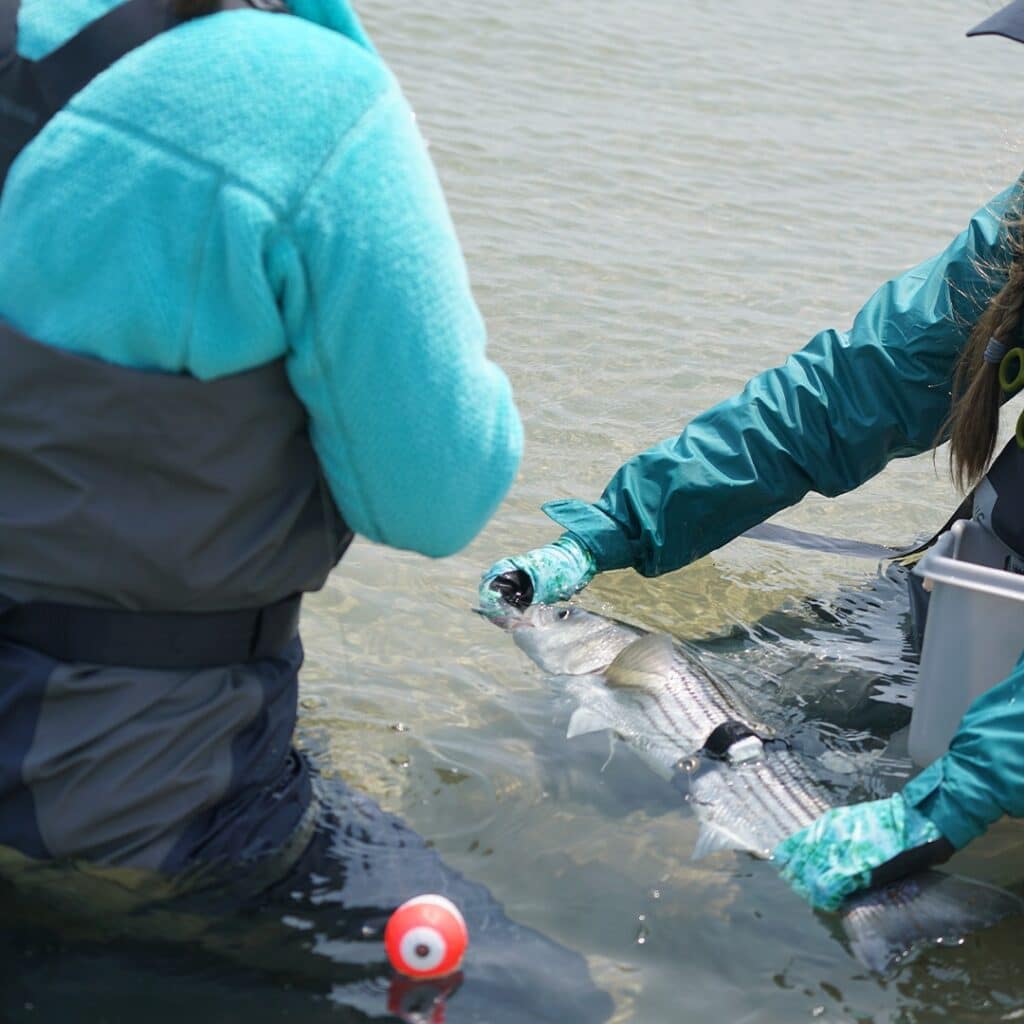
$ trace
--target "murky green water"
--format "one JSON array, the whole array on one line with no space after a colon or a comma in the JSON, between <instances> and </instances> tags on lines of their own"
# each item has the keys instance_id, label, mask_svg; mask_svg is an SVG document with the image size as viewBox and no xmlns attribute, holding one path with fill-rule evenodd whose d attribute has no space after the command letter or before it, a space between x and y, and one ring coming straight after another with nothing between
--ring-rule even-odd
<instances>
[{"instance_id":1,"label":"murky green water","mask_svg":"<svg viewBox=\"0 0 1024 1024\"><path fill-rule=\"evenodd\" d=\"M307 616L306 721L330 746L335 767L434 839L451 863L490 886L511 914L588 955L595 976L617 996L619 1021L1012 1020L1024 1006L1014 925L917 961L888 983L872 979L848 956L834 931L786 892L768 867L727 855L691 864L694 823L624 750L603 770L604 741L564 742L565 710L538 671L500 633L470 613L477 576L493 559L555 536L537 505L558 496L594 497L623 458L662 437L827 326L845 326L862 301L887 277L939 250L981 204L1019 174L1024 48L996 39L965 40L962 32L999 5L987 2L823 3L564 0L559 3L409 5L383 0L364 6L364 17L415 105L447 191L497 357L513 378L528 434L521 478L487 531L465 552L440 564L359 544ZM767 615L771 630L725 646L730 668L780 686L837 720L873 680L910 675L891 616L903 607L894 591L853 625L825 628L800 602L868 585L875 567L742 541L679 573L652 583L627 572L608 575L590 588L587 605L681 636L714 638ZM894 542L931 529L955 500L944 469L926 457L895 465L868 486L836 502L812 498L781 518L792 526ZM1023 876L1021 831L1003 826L959 860L963 871L1009 883Z\"/></svg>"},{"instance_id":2,"label":"murky green water","mask_svg":"<svg viewBox=\"0 0 1024 1024\"><path fill-rule=\"evenodd\" d=\"M965 41L962 32L998 5L985 0L819 2L668 0L413 4L371 0L361 6L367 24L413 101L445 185L498 358L513 379L528 435L521 478L484 535L458 557L437 563L358 542L326 590L308 603L303 719L310 742L329 751L331 767L432 839L450 864L489 886L512 916L585 954L596 979L614 995L620 1022L1002 1021L1024 1016L1015 922L919 959L886 982L871 977L849 956L832 924L800 904L765 865L729 855L690 862L696 827L673 792L622 748L610 759L602 737L565 742L567 707L506 637L471 612L478 575L497 557L550 540L557 531L536 509L558 496L594 497L624 457L662 437L827 326L843 326L878 283L941 248L983 202L1019 173L1024 48L992 39ZM830 625L805 600L869 591L875 567L742 541L658 582L619 572L598 580L584 598L589 607L706 643L727 673L778 690L780 699L836 723L896 729L906 712L860 699L872 686L912 679L896 617L903 609L899 593L883 583ZM943 463L926 457L897 465L857 493L831 503L814 497L781 518L789 525L894 543L934 528L955 501ZM301 994L214 977L209 1004L222 1020L304 1019L309 1008ZM1008 884L1024 878L1024 832L1003 825L957 861L963 872ZM152 1016L153 989L123 976L83 1020L138 1020ZM162 969L161 1019L197 1013L207 981L194 971L179 1013L171 980L181 964ZM16 1014L30 1021L45 975ZM92 951L75 970L105 976Z\"/></svg>"}]
</instances>

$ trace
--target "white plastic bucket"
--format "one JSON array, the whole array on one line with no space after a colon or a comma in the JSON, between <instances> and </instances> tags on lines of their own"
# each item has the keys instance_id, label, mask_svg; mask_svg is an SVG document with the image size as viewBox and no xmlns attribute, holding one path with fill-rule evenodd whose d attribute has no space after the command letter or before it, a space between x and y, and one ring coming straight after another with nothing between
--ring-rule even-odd
<instances>
[{"instance_id":1,"label":"white plastic bucket","mask_svg":"<svg viewBox=\"0 0 1024 1024\"><path fill-rule=\"evenodd\" d=\"M1007 676L1024 650L1024 575L1005 570L1017 561L1013 553L979 522L962 520L941 536L915 567L914 572L933 583L922 649L919 678L909 734L909 752L916 765L925 766L945 752L971 702Z\"/></svg>"}]
</instances>

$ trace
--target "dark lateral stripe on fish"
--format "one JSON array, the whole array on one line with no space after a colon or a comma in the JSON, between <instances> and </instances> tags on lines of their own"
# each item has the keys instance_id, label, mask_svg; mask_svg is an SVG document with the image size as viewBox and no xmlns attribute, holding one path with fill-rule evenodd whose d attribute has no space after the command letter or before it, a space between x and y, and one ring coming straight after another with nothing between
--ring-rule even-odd
<instances>
[{"instance_id":1,"label":"dark lateral stripe on fish","mask_svg":"<svg viewBox=\"0 0 1024 1024\"><path fill-rule=\"evenodd\" d=\"M829 803L820 792L820 788L796 757L788 751L780 751L770 759L774 774L781 785L782 790L798 810L794 813L794 819L806 818L801 827L813 820L829 807Z\"/></svg>"},{"instance_id":2,"label":"dark lateral stripe on fish","mask_svg":"<svg viewBox=\"0 0 1024 1024\"><path fill-rule=\"evenodd\" d=\"M648 722L655 731L660 734L673 736L682 730L680 722L683 728L688 727L692 731L697 732L697 725L686 712L685 705L675 703L670 707L679 713L678 718L673 717L671 709L660 698L658 694L652 691L643 691L643 698L635 694L632 699L637 710ZM664 725L659 723L652 712L652 708L657 710L664 719Z\"/></svg>"},{"instance_id":3,"label":"dark lateral stripe on fish","mask_svg":"<svg viewBox=\"0 0 1024 1024\"><path fill-rule=\"evenodd\" d=\"M673 686L671 680L667 683L665 691L645 691L648 701L636 701L654 727L659 728L647 709L651 703L657 708L665 719L673 733L682 732L685 728L687 734L696 737L704 736L708 722L715 720L705 711L705 720L700 720L693 714L691 703L685 699L690 693L680 694L678 686ZM672 697L670 702L666 697Z\"/></svg>"},{"instance_id":4,"label":"dark lateral stripe on fish","mask_svg":"<svg viewBox=\"0 0 1024 1024\"><path fill-rule=\"evenodd\" d=\"M712 678L696 666L687 661L682 661L677 653L675 665L676 672L669 681L669 687L678 701L688 698L698 703L716 725L719 716L724 714L729 718L742 717L742 709L726 699Z\"/></svg>"},{"instance_id":5,"label":"dark lateral stripe on fish","mask_svg":"<svg viewBox=\"0 0 1024 1024\"><path fill-rule=\"evenodd\" d=\"M679 709L686 712L698 735L709 732L722 722L735 718L743 709L730 707L729 703L720 694L712 681L688 677L678 669L667 681L664 692L652 695L660 703L664 695L670 696ZM704 715L704 721L698 721L690 712L691 707L695 707Z\"/></svg>"},{"instance_id":6,"label":"dark lateral stripe on fish","mask_svg":"<svg viewBox=\"0 0 1024 1024\"><path fill-rule=\"evenodd\" d=\"M779 756L779 773L784 790L794 806L794 820L799 822L799 827L803 828L814 820L830 806L829 802L821 792L816 783L811 779L806 770L791 753L787 752Z\"/></svg>"},{"instance_id":7,"label":"dark lateral stripe on fish","mask_svg":"<svg viewBox=\"0 0 1024 1024\"><path fill-rule=\"evenodd\" d=\"M718 720L725 721L731 717L725 707L708 698L707 691L699 687L687 688L686 696L691 698L693 702L704 715L708 723L713 726L719 724Z\"/></svg>"},{"instance_id":8,"label":"dark lateral stripe on fish","mask_svg":"<svg viewBox=\"0 0 1024 1024\"><path fill-rule=\"evenodd\" d=\"M785 750L768 752L763 761L738 768L718 766L705 777L697 777L692 788L694 798L709 809L707 816L714 820L723 816L742 817L752 835L763 835L771 846L807 825L830 805L795 756Z\"/></svg>"},{"instance_id":9,"label":"dark lateral stripe on fish","mask_svg":"<svg viewBox=\"0 0 1024 1024\"><path fill-rule=\"evenodd\" d=\"M795 806L799 812L799 805L785 799L786 788L780 777L767 769L764 761L752 767L753 780L748 777L744 779L745 790L756 804L761 808L768 819L777 825L780 839L793 832L803 825L801 816L793 811ZM794 822L800 822L795 829Z\"/></svg>"},{"instance_id":10,"label":"dark lateral stripe on fish","mask_svg":"<svg viewBox=\"0 0 1024 1024\"><path fill-rule=\"evenodd\" d=\"M765 820L777 826L777 834L784 836L793 831L793 812L780 797L780 787L775 784L777 780L765 772L762 765L752 768L754 778L747 777L743 779L743 788L753 806L747 805L751 811L759 807Z\"/></svg>"},{"instance_id":11,"label":"dark lateral stripe on fish","mask_svg":"<svg viewBox=\"0 0 1024 1024\"><path fill-rule=\"evenodd\" d=\"M782 816L780 806L775 802L766 801L763 786L759 784L751 785L751 780L747 775L723 765L716 766L711 776L697 780L694 790L695 798L708 809L705 814L713 824L723 819L739 819L743 821L748 832L754 837L766 832L773 837L777 835L783 836L790 831L788 819ZM774 846L770 840L767 845Z\"/></svg>"},{"instance_id":12,"label":"dark lateral stripe on fish","mask_svg":"<svg viewBox=\"0 0 1024 1024\"><path fill-rule=\"evenodd\" d=\"M677 697L669 704L665 699L665 693L651 691L648 695L652 702L659 710L673 730L678 731L680 721L689 726L692 732L699 733L700 724L693 715L689 706Z\"/></svg>"}]
</instances>

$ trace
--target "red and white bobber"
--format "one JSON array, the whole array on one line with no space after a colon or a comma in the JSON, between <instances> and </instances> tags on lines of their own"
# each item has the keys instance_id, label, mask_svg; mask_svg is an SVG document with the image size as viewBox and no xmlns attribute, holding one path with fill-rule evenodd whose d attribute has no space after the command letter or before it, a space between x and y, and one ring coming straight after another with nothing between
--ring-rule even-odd
<instances>
[{"instance_id":1,"label":"red and white bobber","mask_svg":"<svg viewBox=\"0 0 1024 1024\"><path fill-rule=\"evenodd\" d=\"M385 949L392 967L402 975L419 980L443 978L459 969L468 944L468 930L460 911L449 899L439 895L422 895L409 900L397 908L388 921L384 936Z\"/></svg>"}]
</instances>

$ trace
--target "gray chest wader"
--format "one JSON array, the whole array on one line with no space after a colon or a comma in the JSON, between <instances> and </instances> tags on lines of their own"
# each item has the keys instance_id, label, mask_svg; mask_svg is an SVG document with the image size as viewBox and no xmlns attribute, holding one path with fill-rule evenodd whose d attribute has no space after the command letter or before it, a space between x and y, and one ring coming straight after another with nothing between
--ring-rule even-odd
<instances>
[{"instance_id":1,"label":"gray chest wader","mask_svg":"<svg viewBox=\"0 0 1024 1024\"><path fill-rule=\"evenodd\" d=\"M319 589L353 537L333 504L308 437L306 413L290 387L282 361L207 383L188 376L130 370L55 349L0 321L0 637L63 661L171 670L233 664L276 653L296 635L300 593ZM16 50L18 0L0 0L0 192L15 158L76 93L124 55L178 23L163 0L128 0L39 63L20 58ZM217 9L287 10L275 0L222 0Z\"/></svg>"},{"instance_id":2,"label":"gray chest wader","mask_svg":"<svg viewBox=\"0 0 1024 1024\"><path fill-rule=\"evenodd\" d=\"M949 530L956 521L973 518L987 529L1010 550L1002 569L1013 572L1024 572L1024 519L1020 516L1024 504L1024 451L1012 437L995 460L984 478L966 498L939 531L923 545L898 555L893 560L909 568L928 549L939 535ZM910 600L913 643L919 653L922 646L930 596L924 588L922 578L910 572L907 577Z\"/></svg>"}]
</instances>

